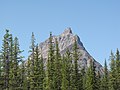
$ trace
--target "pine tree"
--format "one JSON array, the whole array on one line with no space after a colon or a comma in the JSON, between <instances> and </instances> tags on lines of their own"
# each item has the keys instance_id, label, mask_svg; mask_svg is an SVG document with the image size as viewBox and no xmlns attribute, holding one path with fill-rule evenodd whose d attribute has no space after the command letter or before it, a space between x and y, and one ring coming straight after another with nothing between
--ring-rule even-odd
<instances>
[{"instance_id":1,"label":"pine tree","mask_svg":"<svg viewBox=\"0 0 120 90\"><path fill-rule=\"evenodd\" d=\"M55 72L54 76L55 80L55 90L61 90L61 75L62 77L61 72L61 56L59 51L58 42L56 38L55 41L56 46L55 49L56 47L55 54Z\"/></svg>"},{"instance_id":2,"label":"pine tree","mask_svg":"<svg viewBox=\"0 0 120 90\"><path fill-rule=\"evenodd\" d=\"M1 72L1 83L2 87L0 88L8 90L9 88L9 81L10 77L9 79L10 69L9 71L10 67L10 56L9 58L10 54L10 37L9 30L6 30L6 34L4 36L2 48L1 52L1 56L0 59L1 57L1 62L2 66L0 67L2 67Z\"/></svg>"},{"instance_id":3,"label":"pine tree","mask_svg":"<svg viewBox=\"0 0 120 90\"><path fill-rule=\"evenodd\" d=\"M10 80L9 78L9 84L10 84L9 86L10 90L13 86L13 82L12 84L13 80L12 81L13 77L12 79L13 75L13 71L14 73L13 67L14 63L13 65L14 61L14 49L13 51L14 47L14 43L13 38L11 33L10 36L9 40L10 38L9 42L10 40L9 50L10 54L9 55L10 62L8 63L10 63L9 68L10 72L9 70L10 74L9 75Z\"/></svg>"},{"instance_id":4,"label":"pine tree","mask_svg":"<svg viewBox=\"0 0 120 90\"><path fill-rule=\"evenodd\" d=\"M85 90L93 90L92 85L93 81L92 78L93 80L92 75L92 69L91 65L90 65L87 70L86 75L86 81L85 86Z\"/></svg>"},{"instance_id":5,"label":"pine tree","mask_svg":"<svg viewBox=\"0 0 120 90\"><path fill-rule=\"evenodd\" d=\"M34 78L33 76L35 84L34 89L37 90L43 90L43 86L44 74L44 69L43 60L42 56L40 57L38 49L38 45L37 44L35 51L35 56L34 60L35 58L34 65Z\"/></svg>"},{"instance_id":6,"label":"pine tree","mask_svg":"<svg viewBox=\"0 0 120 90\"><path fill-rule=\"evenodd\" d=\"M95 65L93 61L91 59L90 63L90 66L87 71L86 76L86 89L84 90L99 90L97 84L97 79L96 74Z\"/></svg>"},{"instance_id":7,"label":"pine tree","mask_svg":"<svg viewBox=\"0 0 120 90\"><path fill-rule=\"evenodd\" d=\"M22 52L19 47L19 42L17 37L15 37L14 41L13 45L14 44L13 48L11 44L11 56L10 54L11 59L10 70L10 89L15 90L20 88L19 84L20 86L21 83L20 82L21 78L20 73L20 66L19 65L23 57L20 55Z\"/></svg>"},{"instance_id":8,"label":"pine tree","mask_svg":"<svg viewBox=\"0 0 120 90\"><path fill-rule=\"evenodd\" d=\"M102 85L101 86L102 90L109 90L109 85L108 87L109 81L109 76L107 67L107 63L105 59L104 70L104 75L102 79L102 83L101 81Z\"/></svg>"},{"instance_id":9,"label":"pine tree","mask_svg":"<svg viewBox=\"0 0 120 90\"><path fill-rule=\"evenodd\" d=\"M111 60L110 65L110 74L109 87L110 90L116 90L116 68L115 57L112 51L111 50L110 62Z\"/></svg>"},{"instance_id":10,"label":"pine tree","mask_svg":"<svg viewBox=\"0 0 120 90\"><path fill-rule=\"evenodd\" d=\"M31 52L31 55L29 59L30 59L30 69L31 69L29 78L30 82L30 90L33 90L35 87L34 74L34 69L35 65L34 67L35 55L35 37L33 32L32 31L31 42L30 51L28 52Z\"/></svg>"},{"instance_id":11,"label":"pine tree","mask_svg":"<svg viewBox=\"0 0 120 90\"><path fill-rule=\"evenodd\" d=\"M55 89L54 85L55 83L54 80L55 82L54 77L54 70L55 72L54 63L54 58L55 60L54 55L54 51L52 39L52 33L50 33L49 42L49 48L48 57L47 64L46 77L46 84L45 89L48 90L53 90Z\"/></svg>"},{"instance_id":12,"label":"pine tree","mask_svg":"<svg viewBox=\"0 0 120 90\"><path fill-rule=\"evenodd\" d=\"M31 58L31 63L33 64L31 64L33 68L34 66L34 60L35 56L34 58L35 45L35 39L36 41L33 31L32 33L31 40L31 44L30 49L32 50L28 51L32 53Z\"/></svg>"},{"instance_id":13,"label":"pine tree","mask_svg":"<svg viewBox=\"0 0 120 90\"><path fill-rule=\"evenodd\" d=\"M9 34L9 30L6 30L6 34L4 36L2 49L0 57L1 67L1 86L2 84L1 88L2 90L6 89L4 90L10 90L8 89L12 90L16 90L19 89L20 85L19 87L20 83L19 82L20 78L19 67L20 61L22 58L22 56L20 56L21 52L19 48L19 44L17 36L13 41L13 39L12 34Z\"/></svg>"},{"instance_id":14,"label":"pine tree","mask_svg":"<svg viewBox=\"0 0 120 90\"><path fill-rule=\"evenodd\" d=\"M65 56L67 64L67 69L66 67L67 74L68 86L68 90L74 90L75 89L74 80L74 71L73 66L74 68L72 58L71 54L69 50L67 50Z\"/></svg>"},{"instance_id":15,"label":"pine tree","mask_svg":"<svg viewBox=\"0 0 120 90\"><path fill-rule=\"evenodd\" d=\"M84 72L81 72L78 64L79 56L80 53L78 51L77 41L75 37L75 40L73 49L73 53L74 67L74 77L73 75L74 79L73 77L74 82L75 90L83 90L83 75L82 77L83 73Z\"/></svg>"},{"instance_id":16,"label":"pine tree","mask_svg":"<svg viewBox=\"0 0 120 90\"><path fill-rule=\"evenodd\" d=\"M116 55L116 90L120 89L120 57L119 50L117 48Z\"/></svg>"},{"instance_id":17,"label":"pine tree","mask_svg":"<svg viewBox=\"0 0 120 90\"><path fill-rule=\"evenodd\" d=\"M63 54L62 63L61 62L62 66L62 79L61 90L70 90L68 89L69 87L69 83L67 75L68 76L67 72L68 74L67 70L68 72L67 67L67 63L68 65L66 58L66 56L65 58Z\"/></svg>"}]
</instances>

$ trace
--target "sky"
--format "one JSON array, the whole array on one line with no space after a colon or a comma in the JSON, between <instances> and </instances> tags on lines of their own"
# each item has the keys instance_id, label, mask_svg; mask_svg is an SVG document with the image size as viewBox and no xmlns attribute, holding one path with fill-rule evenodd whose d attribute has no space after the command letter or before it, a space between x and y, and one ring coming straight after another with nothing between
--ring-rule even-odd
<instances>
[{"instance_id":1,"label":"sky","mask_svg":"<svg viewBox=\"0 0 120 90\"><path fill-rule=\"evenodd\" d=\"M53 35L57 35L61 34L64 30L65 28L70 27L72 28L73 33L78 35L83 43L88 52L99 62L103 65L104 65L104 63L105 57L109 63L109 58L111 50L115 53L117 48L120 49L120 0L0 0L0 47L2 44L3 35L5 34L5 30L8 29L10 30L10 34L11 32L15 38L16 35L19 39L20 45L21 50L24 50L23 54L27 59L29 49L31 34L33 31L34 33L36 38L36 42L38 43L42 42L48 38L49 34L50 30L53 34Z\"/></svg>"}]
</instances>

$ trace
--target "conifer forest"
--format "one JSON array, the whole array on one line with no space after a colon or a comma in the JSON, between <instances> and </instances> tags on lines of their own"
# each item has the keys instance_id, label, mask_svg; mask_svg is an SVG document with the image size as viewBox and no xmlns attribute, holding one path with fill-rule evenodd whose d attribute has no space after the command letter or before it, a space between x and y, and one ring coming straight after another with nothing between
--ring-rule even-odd
<instances>
[{"instance_id":1,"label":"conifer forest","mask_svg":"<svg viewBox=\"0 0 120 90\"><path fill-rule=\"evenodd\" d=\"M0 52L0 90L120 90L120 54L118 49L117 48L116 53L110 52L111 53L109 57L110 64L109 62L107 65L107 60L104 60L104 64L103 67L104 73L102 74L101 75L99 71L96 71L94 63L91 59L90 65L87 69L83 67L81 69L79 64L78 61L80 53L78 50L77 41L75 40L72 48L72 52L70 52L68 48L68 51L67 49L65 54L61 54L59 50L59 43L56 38L53 46L52 32L51 34L50 32L49 39L49 44L48 57L45 61L41 53L39 51L39 46L36 42L35 36L33 32L30 39L29 52L29 56L26 61L22 53L24 51L20 49L19 39L11 34L9 30L6 30L6 32L1 39L2 41L2 46Z\"/></svg>"}]
</instances>

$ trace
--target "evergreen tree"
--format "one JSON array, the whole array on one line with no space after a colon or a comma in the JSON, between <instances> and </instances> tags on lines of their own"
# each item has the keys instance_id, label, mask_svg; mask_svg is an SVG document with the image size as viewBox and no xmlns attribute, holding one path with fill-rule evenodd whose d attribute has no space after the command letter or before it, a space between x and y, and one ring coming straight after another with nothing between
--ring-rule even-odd
<instances>
[{"instance_id":1,"label":"evergreen tree","mask_svg":"<svg viewBox=\"0 0 120 90\"><path fill-rule=\"evenodd\" d=\"M86 73L86 81L85 86L85 90L93 90L92 85L93 81L92 78L93 80L92 75L92 68L90 64L90 68L89 66Z\"/></svg>"},{"instance_id":2,"label":"evergreen tree","mask_svg":"<svg viewBox=\"0 0 120 90\"><path fill-rule=\"evenodd\" d=\"M22 84L20 82L21 78L20 74L21 76L20 70L20 66L19 65L23 57L20 55L22 52L19 47L19 44L18 39L19 38L15 37L14 41L14 45L13 48L11 44L11 50L10 48L11 52L10 59L11 59L10 68L10 89L15 90L20 88L20 86L18 85Z\"/></svg>"},{"instance_id":3,"label":"evergreen tree","mask_svg":"<svg viewBox=\"0 0 120 90\"><path fill-rule=\"evenodd\" d=\"M56 46L55 49L56 47L55 54L55 72L54 76L55 80L55 90L61 90L61 75L62 77L61 72L61 56L59 51L58 42L56 38L55 41Z\"/></svg>"},{"instance_id":4,"label":"evergreen tree","mask_svg":"<svg viewBox=\"0 0 120 90\"><path fill-rule=\"evenodd\" d=\"M103 76L102 80L101 84L102 82L102 88L101 86L102 90L109 90L109 84L108 86L109 80L108 76L109 77L107 66L107 63L105 59L104 70L104 76Z\"/></svg>"},{"instance_id":5,"label":"evergreen tree","mask_svg":"<svg viewBox=\"0 0 120 90\"><path fill-rule=\"evenodd\" d=\"M67 64L68 64L66 59L63 54L62 63L62 81L61 90L70 90L68 89L69 87L69 81L67 76L69 75L66 73L68 73L67 70L68 72L67 68Z\"/></svg>"},{"instance_id":6,"label":"evergreen tree","mask_svg":"<svg viewBox=\"0 0 120 90\"><path fill-rule=\"evenodd\" d=\"M10 69L10 37L9 30L6 30L6 34L4 36L2 48L1 53L1 58L0 56L1 59L1 63L2 65L1 68L2 66L1 71L1 83L2 87L0 88L8 90L9 88L9 81L10 77L9 79Z\"/></svg>"},{"instance_id":7,"label":"evergreen tree","mask_svg":"<svg viewBox=\"0 0 120 90\"><path fill-rule=\"evenodd\" d=\"M110 62L111 60L110 65L110 74L109 87L110 90L116 90L116 68L115 57L112 51L111 50Z\"/></svg>"},{"instance_id":8,"label":"evergreen tree","mask_svg":"<svg viewBox=\"0 0 120 90\"><path fill-rule=\"evenodd\" d=\"M40 90L44 90L44 86L45 74L44 61L42 54L41 52L40 63Z\"/></svg>"},{"instance_id":9,"label":"evergreen tree","mask_svg":"<svg viewBox=\"0 0 120 90\"><path fill-rule=\"evenodd\" d=\"M67 69L66 67L67 74L68 86L68 90L74 90L75 89L74 80L74 70L73 66L74 68L72 58L71 54L69 50L67 50L65 56L67 64Z\"/></svg>"},{"instance_id":10,"label":"evergreen tree","mask_svg":"<svg viewBox=\"0 0 120 90\"><path fill-rule=\"evenodd\" d=\"M79 73L78 64L78 60L79 60L78 56L78 52L77 49L78 51L77 43L76 39L74 45L73 49L73 53L74 67L74 82L75 90L80 90L81 85L79 84L81 84L80 81ZM80 86L79 87L79 85L80 85Z\"/></svg>"},{"instance_id":11,"label":"evergreen tree","mask_svg":"<svg viewBox=\"0 0 120 90\"><path fill-rule=\"evenodd\" d=\"M73 77L74 83L75 88L73 89L78 90L83 90L83 76L81 75L85 74L81 71L83 70L80 71L80 68L78 64L79 56L80 53L78 51L77 41L75 37L75 40L73 49L73 53L74 67L74 77L73 75L74 79Z\"/></svg>"},{"instance_id":12,"label":"evergreen tree","mask_svg":"<svg viewBox=\"0 0 120 90\"><path fill-rule=\"evenodd\" d=\"M54 83L55 85L54 74L55 70L54 66L55 60L54 55L54 51L52 39L52 33L50 33L49 42L49 48L48 57L47 64L46 77L46 84L45 89L48 90L55 90L55 88Z\"/></svg>"},{"instance_id":13,"label":"evergreen tree","mask_svg":"<svg viewBox=\"0 0 120 90\"><path fill-rule=\"evenodd\" d=\"M99 90L98 86L97 85L97 79L96 75L95 66L94 62L91 60L90 62L90 66L87 71L86 76L86 90Z\"/></svg>"},{"instance_id":14,"label":"evergreen tree","mask_svg":"<svg viewBox=\"0 0 120 90\"><path fill-rule=\"evenodd\" d=\"M34 89L37 90L43 90L43 86L44 74L44 69L43 60L42 56L40 57L38 49L38 45L37 44L35 51L35 55L34 68L34 78L33 76L35 84Z\"/></svg>"},{"instance_id":15,"label":"evergreen tree","mask_svg":"<svg viewBox=\"0 0 120 90\"><path fill-rule=\"evenodd\" d=\"M28 52L31 52L31 55L29 59L30 59L30 70L31 68L30 72L29 81L30 79L29 83L30 81L30 90L34 90L35 86L34 74L34 70L35 64L34 66L35 56L35 37L33 32L32 31L31 42L30 51Z\"/></svg>"},{"instance_id":16,"label":"evergreen tree","mask_svg":"<svg viewBox=\"0 0 120 90\"><path fill-rule=\"evenodd\" d=\"M9 76L10 80L9 78L9 84L10 84L9 86L10 90L13 86L13 79L12 81L13 77L12 79L14 72L13 68L15 67L13 67L14 63L13 65L14 61L14 45L15 47L13 39L12 34L10 34L10 40L9 38L10 43L9 48L9 53L10 51L9 57L10 61L8 62L10 63L9 68L9 72L10 72Z\"/></svg>"},{"instance_id":17,"label":"evergreen tree","mask_svg":"<svg viewBox=\"0 0 120 90\"><path fill-rule=\"evenodd\" d=\"M33 32L32 31L31 42L30 50L29 53L30 51L32 55L31 56L31 63L33 69L34 66L34 60L35 56L34 58L35 45L35 40L36 40Z\"/></svg>"},{"instance_id":18,"label":"evergreen tree","mask_svg":"<svg viewBox=\"0 0 120 90\"><path fill-rule=\"evenodd\" d=\"M16 90L19 89L20 85L19 87L20 83L19 82L20 78L20 74L19 69L20 60L23 58L20 56L21 52L19 48L19 44L17 36L13 41L13 39L12 34L9 34L9 30L6 30L6 35L5 33L3 41L2 50L0 55L1 69L1 75L0 73L1 77L1 84L0 82L1 86L1 88L2 90L6 89L4 90L10 90L8 89L12 90Z\"/></svg>"},{"instance_id":19,"label":"evergreen tree","mask_svg":"<svg viewBox=\"0 0 120 90\"><path fill-rule=\"evenodd\" d=\"M116 55L116 90L119 90L120 88L120 57L119 50L117 48Z\"/></svg>"}]
</instances>

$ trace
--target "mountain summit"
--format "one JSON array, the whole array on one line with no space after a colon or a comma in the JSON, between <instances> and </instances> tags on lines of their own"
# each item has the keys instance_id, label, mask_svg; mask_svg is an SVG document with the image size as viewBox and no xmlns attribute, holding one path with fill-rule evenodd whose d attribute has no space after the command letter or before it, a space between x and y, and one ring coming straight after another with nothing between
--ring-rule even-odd
<instances>
[{"instance_id":1,"label":"mountain summit","mask_svg":"<svg viewBox=\"0 0 120 90\"><path fill-rule=\"evenodd\" d=\"M74 35L72 32L71 28L66 28L63 33L57 36L53 36L53 45L54 43L56 38L57 38L59 45L60 52L61 54L65 54L66 50L69 49L71 53L72 51L72 49L74 44L75 38L77 41L78 47L78 51L79 51L81 55L80 54L79 59L78 61L79 65L82 65L80 66L86 68L90 66L90 62L91 60L94 61L96 69L96 71L99 71L101 75L102 74L103 74L104 71L102 65L99 63L88 53L80 39L78 35ZM44 56L45 62L46 64L46 60L48 56L49 44L49 39L47 39L47 40L39 44L39 50L42 54L43 58Z\"/></svg>"}]
</instances>

